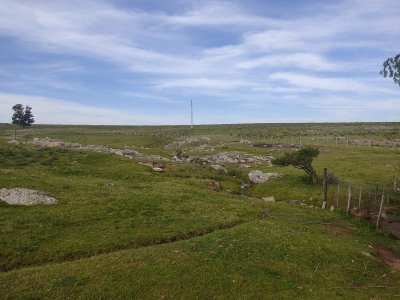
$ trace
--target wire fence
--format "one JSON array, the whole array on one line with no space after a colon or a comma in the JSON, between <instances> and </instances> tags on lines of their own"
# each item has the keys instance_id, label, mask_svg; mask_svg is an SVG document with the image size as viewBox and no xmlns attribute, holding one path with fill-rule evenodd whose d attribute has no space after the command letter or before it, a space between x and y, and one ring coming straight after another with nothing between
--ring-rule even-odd
<instances>
[{"instance_id":1,"label":"wire fence","mask_svg":"<svg viewBox=\"0 0 400 300\"><path fill-rule=\"evenodd\" d=\"M393 210L397 212L390 216L392 221L400 221L400 216L399 212L400 204L400 194L399 181L397 176L393 176L386 184L382 185L371 183L362 183L356 184L348 182L344 180L336 180L335 182L328 184L327 193L326 206L332 210L346 211L352 215L368 217L377 215L381 212L385 213Z\"/></svg>"}]
</instances>

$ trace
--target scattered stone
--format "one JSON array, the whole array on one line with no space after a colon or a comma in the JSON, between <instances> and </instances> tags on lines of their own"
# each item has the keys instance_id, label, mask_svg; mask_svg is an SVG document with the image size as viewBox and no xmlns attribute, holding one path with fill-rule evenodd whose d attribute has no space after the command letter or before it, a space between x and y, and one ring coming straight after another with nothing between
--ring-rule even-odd
<instances>
[{"instance_id":1,"label":"scattered stone","mask_svg":"<svg viewBox=\"0 0 400 300\"><path fill-rule=\"evenodd\" d=\"M211 165L211 167L217 171L222 174L227 174L228 172L225 168L220 165Z\"/></svg>"},{"instance_id":2,"label":"scattered stone","mask_svg":"<svg viewBox=\"0 0 400 300\"><path fill-rule=\"evenodd\" d=\"M244 144L250 145L253 143L249 140L243 139L239 141L241 142L239 143Z\"/></svg>"},{"instance_id":3,"label":"scattered stone","mask_svg":"<svg viewBox=\"0 0 400 300\"><path fill-rule=\"evenodd\" d=\"M289 203L293 205L300 205L303 203L301 201L297 200L290 200L290 202Z\"/></svg>"},{"instance_id":4,"label":"scattered stone","mask_svg":"<svg viewBox=\"0 0 400 300\"><path fill-rule=\"evenodd\" d=\"M251 168L251 166L249 165L244 164L240 164L240 168Z\"/></svg>"},{"instance_id":5,"label":"scattered stone","mask_svg":"<svg viewBox=\"0 0 400 300\"><path fill-rule=\"evenodd\" d=\"M158 172L163 172L164 168L164 166L156 163L154 162L153 161L152 166L153 171Z\"/></svg>"},{"instance_id":6,"label":"scattered stone","mask_svg":"<svg viewBox=\"0 0 400 300\"><path fill-rule=\"evenodd\" d=\"M271 160L274 159L270 156L258 156L246 153L235 151L233 152L222 152L203 158L199 159L208 163L221 164L232 164L255 163L263 163L269 166L271 166Z\"/></svg>"},{"instance_id":7,"label":"scattered stone","mask_svg":"<svg viewBox=\"0 0 400 300\"><path fill-rule=\"evenodd\" d=\"M214 191L219 191L217 192L221 191L221 186L219 182L215 180L210 180L212 181L209 181L207 185L208 185L209 189L213 190Z\"/></svg>"},{"instance_id":8,"label":"scattered stone","mask_svg":"<svg viewBox=\"0 0 400 300\"><path fill-rule=\"evenodd\" d=\"M107 187L114 187L115 186L114 183L110 182L109 182L104 185Z\"/></svg>"},{"instance_id":9,"label":"scattered stone","mask_svg":"<svg viewBox=\"0 0 400 300\"><path fill-rule=\"evenodd\" d=\"M253 144L254 147L262 148L275 149L299 149L303 147L302 145L298 144L292 144L274 143L256 143L258 144Z\"/></svg>"},{"instance_id":10,"label":"scattered stone","mask_svg":"<svg viewBox=\"0 0 400 300\"><path fill-rule=\"evenodd\" d=\"M258 170L254 171L253 171L248 174L250 181L251 181L255 183L263 183L270 180L274 178L278 178L283 176L283 174L277 173L264 173Z\"/></svg>"},{"instance_id":11,"label":"scattered stone","mask_svg":"<svg viewBox=\"0 0 400 300\"><path fill-rule=\"evenodd\" d=\"M332 213L335 209L335 206L333 204L330 208L330 210Z\"/></svg>"},{"instance_id":12,"label":"scattered stone","mask_svg":"<svg viewBox=\"0 0 400 300\"><path fill-rule=\"evenodd\" d=\"M124 149L116 149L108 147L101 145L82 145L78 143L72 143L61 141L54 140L47 138L34 138L32 144L42 147L58 147L74 149L97 152L114 154L117 155L122 156L128 159L133 159L133 158L146 161L169 161L169 159L162 157L158 155L150 155L148 156L134 150Z\"/></svg>"},{"instance_id":13,"label":"scattered stone","mask_svg":"<svg viewBox=\"0 0 400 300\"><path fill-rule=\"evenodd\" d=\"M165 149L170 149L181 148L192 145L199 144L199 143L203 144L207 144L211 142L211 139L207 137L200 137L198 138L190 137L183 140L175 141L165 146Z\"/></svg>"},{"instance_id":14,"label":"scattered stone","mask_svg":"<svg viewBox=\"0 0 400 300\"><path fill-rule=\"evenodd\" d=\"M250 187L250 184L248 183L241 183L240 186L241 191L242 190Z\"/></svg>"},{"instance_id":15,"label":"scattered stone","mask_svg":"<svg viewBox=\"0 0 400 300\"><path fill-rule=\"evenodd\" d=\"M18 145L19 143L20 142L14 139L9 141L8 140L8 144L11 144Z\"/></svg>"},{"instance_id":16,"label":"scattered stone","mask_svg":"<svg viewBox=\"0 0 400 300\"><path fill-rule=\"evenodd\" d=\"M262 163L268 166L272 166L271 160L274 158L271 156L258 156L246 153L236 151L232 152L222 152L205 157L192 157L185 155L179 151L174 153L173 159L176 161L203 164L203 165L210 164L217 164L221 165L226 164L232 164L255 163L259 164Z\"/></svg>"},{"instance_id":17,"label":"scattered stone","mask_svg":"<svg viewBox=\"0 0 400 300\"><path fill-rule=\"evenodd\" d=\"M22 188L8 189L4 188L0 190L0 199L11 205L44 205L57 204L58 200L54 198L48 196L44 193L39 191Z\"/></svg>"},{"instance_id":18,"label":"scattered stone","mask_svg":"<svg viewBox=\"0 0 400 300\"><path fill-rule=\"evenodd\" d=\"M267 202L275 202L276 201L274 197L272 196L267 196L269 197L264 197L261 199Z\"/></svg>"},{"instance_id":19,"label":"scattered stone","mask_svg":"<svg viewBox=\"0 0 400 300\"><path fill-rule=\"evenodd\" d=\"M259 213L259 215L260 217L265 218L269 217L273 217L273 215L267 210L265 210Z\"/></svg>"}]
</instances>

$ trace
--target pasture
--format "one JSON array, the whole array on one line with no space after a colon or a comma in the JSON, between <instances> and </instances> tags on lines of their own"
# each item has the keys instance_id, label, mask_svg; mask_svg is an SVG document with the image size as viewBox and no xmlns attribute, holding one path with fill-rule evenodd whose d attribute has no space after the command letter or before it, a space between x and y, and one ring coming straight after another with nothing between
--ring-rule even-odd
<instances>
[{"instance_id":1,"label":"pasture","mask_svg":"<svg viewBox=\"0 0 400 300\"><path fill-rule=\"evenodd\" d=\"M195 298L242 299L285 299L296 298L319 299L391 299L400 295L400 243L391 235L373 226L370 222L347 216L343 205L333 211L321 209L322 191L320 184L310 184L303 171L293 168L247 162L222 164L227 172L219 172L207 164L172 160L177 149L192 157L207 157L223 152L238 152L256 156L277 157L301 144L318 147L321 153L313 162L319 176L325 167L341 182L353 185L377 185L391 196L387 213L394 221L399 219L400 194L393 192L393 179L400 177L400 123L350 123L346 124L287 124L209 125L197 126L192 130L186 126L61 126L39 125L25 129L4 125L0 126L0 188L26 188L43 191L59 200L58 205L14 206L0 202L0 298L68 298L191 299ZM40 147L31 143L34 139L47 137L52 140L136 151L146 155L157 155L170 159L161 163L164 172L156 172L146 163L114 154L62 147ZM254 170L282 173L282 177L259 184L249 182L248 173ZM334 188L330 188L328 204L335 204ZM305 205L291 205L290 200L298 200ZM275 197L275 202L263 201L263 197ZM280 145L258 148L256 144ZM242 189L243 182L250 184Z\"/></svg>"}]
</instances>

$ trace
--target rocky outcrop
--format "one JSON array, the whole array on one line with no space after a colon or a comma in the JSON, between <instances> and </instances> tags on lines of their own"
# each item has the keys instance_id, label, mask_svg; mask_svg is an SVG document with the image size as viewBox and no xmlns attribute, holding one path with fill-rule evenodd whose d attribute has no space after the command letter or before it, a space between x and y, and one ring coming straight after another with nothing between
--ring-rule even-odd
<instances>
[{"instance_id":1,"label":"rocky outcrop","mask_svg":"<svg viewBox=\"0 0 400 300\"><path fill-rule=\"evenodd\" d=\"M256 170L257 171L253 171L248 174L249 178L250 181L256 183L263 183L270 180L274 178L278 178L283 176L283 174L277 173L263 173L262 171Z\"/></svg>"},{"instance_id":2,"label":"rocky outcrop","mask_svg":"<svg viewBox=\"0 0 400 300\"><path fill-rule=\"evenodd\" d=\"M211 165L211 167L217 171L222 174L227 174L228 172L225 168L220 165Z\"/></svg>"},{"instance_id":3,"label":"rocky outcrop","mask_svg":"<svg viewBox=\"0 0 400 300\"><path fill-rule=\"evenodd\" d=\"M44 205L57 204L58 200L54 198L48 196L44 193L39 191L22 188L8 189L4 188L0 190L0 199L5 202L11 205Z\"/></svg>"},{"instance_id":4,"label":"rocky outcrop","mask_svg":"<svg viewBox=\"0 0 400 300\"><path fill-rule=\"evenodd\" d=\"M117 149L108 147L101 145L84 145L77 143L72 143L61 141L59 141L47 138L35 138L32 143L37 146L44 147L58 147L81 150L113 154L117 155L122 156L128 159L135 159L147 161L169 161L169 159L162 157L158 155L146 155L134 150L126 149Z\"/></svg>"},{"instance_id":5,"label":"rocky outcrop","mask_svg":"<svg viewBox=\"0 0 400 300\"><path fill-rule=\"evenodd\" d=\"M165 148L166 149L175 149L184 148L188 146L195 146L199 144L207 145L208 144L211 142L211 139L207 137L201 137L193 138L195 137L190 137L185 139L172 142L172 143L166 145ZM202 146L205 147L207 146Z\"/></svg>"}]
</instances>

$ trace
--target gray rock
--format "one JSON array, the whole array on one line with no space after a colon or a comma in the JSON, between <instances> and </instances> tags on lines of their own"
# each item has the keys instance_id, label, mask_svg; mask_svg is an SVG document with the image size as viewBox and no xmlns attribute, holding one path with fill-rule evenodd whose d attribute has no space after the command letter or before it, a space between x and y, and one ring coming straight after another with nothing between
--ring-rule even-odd
<instances>
[{"instance_id":1,"label":"gray rock","mask_svg":"<svg viewBox=\"0 0 400 300\"><path fill-rule=\"evenodd\" d=\"M42 205L57 204L58 200L54 198L48 196L44 193L39 191L22 188L8 189L4 188L0 190L0 199L5 202L11 205Z\"/></svg>"},{"instance_id":2,"label":"gray rock","mask_svg":"<svg viewBox=\"0 0 400 300\"><path fill-rule=\"evenodd\" d=\"M283 176L283 174L277 173L264 173L258 170L257 170L249 173L248 176L250 180L251 181L255 183L263 183L270 180L274 178L278 178Z\"/></svg>"},{"instance_id":3,"label":"gray rock","mask_svg":"<svg viewBox=\"0 0 400 300\"><path fill-rule=\"evenodd\" d=\"M220 165L211 165L211 167L220 173L227 174L228 172L225 168Z\"/></svg>"},{"instance_id":4,"label":"gray rock","mask_svg":"<svg viewBox=\"0 0 400 300\"><path fill-rule=\"evenodd\" d=\"M101 145L83 145L76 143L72 143L61 141L54 140L47 138L34 138L32 144L42 147L59 147L89 151L114 154L117 155L122 156L128 159L133 159L133 158L141 160L150 161L169 161L169 159L162 157L158 155L145 155L139 152L134 150L124 149L117 149L111 148Z\"/></svg>"},{"instance_id":5,"label":"gray rock","mask_svg":"<svg viewBox=\"0 0 400 300\"><path fill-rule=\"evenodd\" d=\"M267 202L275 202L276 201L274 197L272 196L267 196L269 197L264 197L261 199Z\"/></svg>"},{"instance_id":6,"label":"gray rock","mask_svg":"<svg viewBox=\"0 0 400 300\"><path fill-rule=\"evenodd\" d=\"M301 201L297 200L290 200L289 203L293 205L300 205L303 203Z\"/></svg>"}]
</instances>

